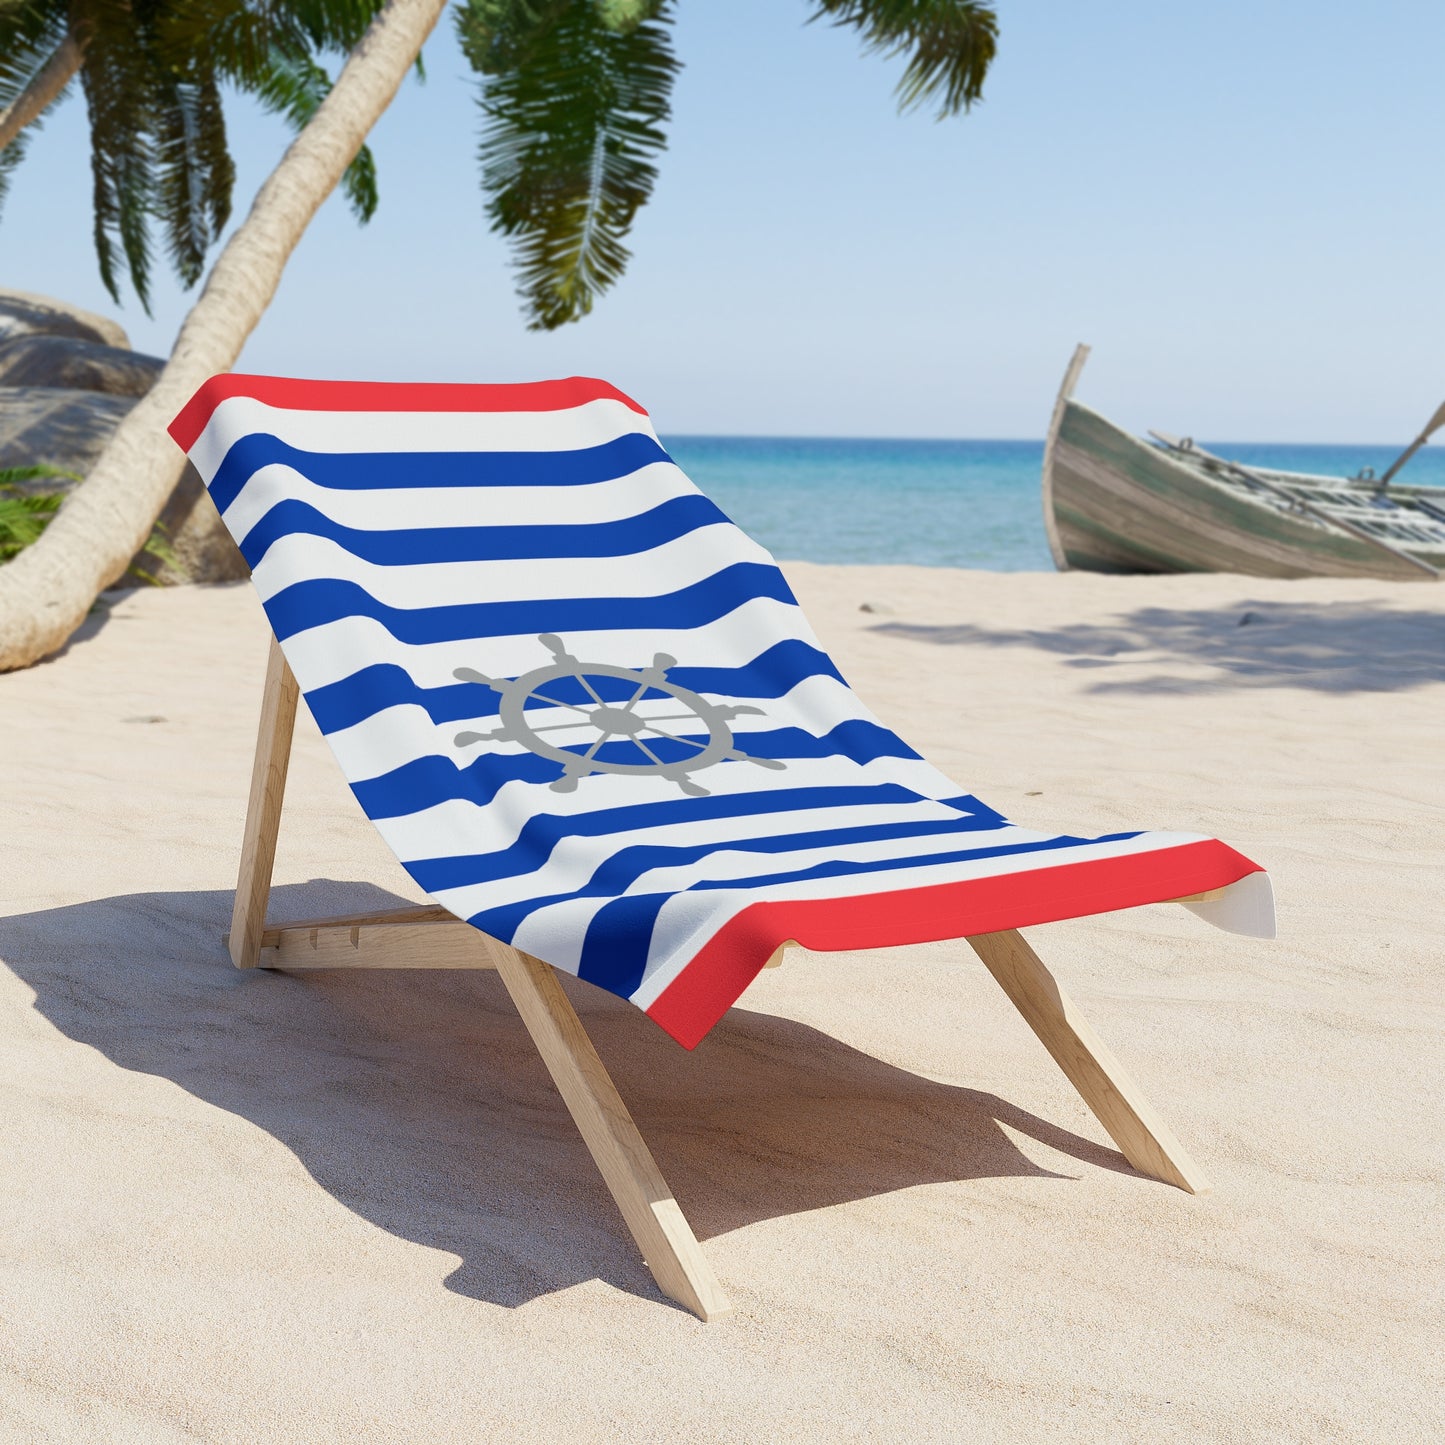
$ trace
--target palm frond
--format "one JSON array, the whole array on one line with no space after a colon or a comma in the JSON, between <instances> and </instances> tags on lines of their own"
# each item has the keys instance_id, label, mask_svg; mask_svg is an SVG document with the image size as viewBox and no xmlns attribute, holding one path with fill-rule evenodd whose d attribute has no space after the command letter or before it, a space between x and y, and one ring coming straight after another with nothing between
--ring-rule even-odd
<instances>
[{"instance_id":1,"label":"palm frond","mask_svg":"<svg viewBox=\"0 0 1445 1445\"><path fill-rule=\"evenodd\" d=\"M989 0L818 0L811 20L829 19L836 26L852 26L862 34L866 51L908 56L908 62L897 89L900 110L907 110L936 100L939 120L966 111L982 97L983 84L997 47L998 19Z\"/></svg>"},{"instance_id":2,"label":"palm frond","mask_svg":"<svg viewBox=\"0 0 1445 1445\"><path fill-rule=\"evenodd\" d=\"M9 190L10 181L14 171L24 159L29 137L28 133L22 132L0 153L0 213L3 213L3 206ZM38 128L38 121L30 129Z\"/></svg>"},{"instance_id":3,"label":"palm frond","mask_svg":"<svg viewBox=\"0 0 1445 1445\"><path fill-rule=\"evenodd\" d=\"M304 29L315 50L347 53L359 43L383 5L384 0L286 0L285 6L273 5L274 10L284 8L294 22Z\"/></svg>"},{"instance_id":4,"label":"palm frond","mask_svg":"<svg viewBox=\"0 0 1445 1445\"><path fill-rule=\"evenodd\" d=\"M331 90L332 82L326 70L306 51L292 52L276 47L268 54L264 67L258 67L249 79L249 88L266 108L283 116L298 133L307 124ZM358 221L367 222L373 217L378 202L377 179L374 157L368 147L363 146L344 173L341 186Z\"/></svg>"},{"instance_id":5,"label":"palm frond","mask_svg":"<svg viewBox=\"0 0 1445 1445\"><path fill-rule=\"evenodd\" d=\"M40 3L36 0L26 3L0 4L0 110L7 108L25 89L66 37L68 26L67 7L56 0Z\"/></svg>"},{"instance_id":6,"label":"palm frond","mask_svg":"<svg viewBox=\"0 0 1445 1445\"><path fill-rule=\"evenodd\" d=\"M153 77L148 55L135 39L137 16L126 0L90 0L77 33L85 54L80 73L89 115L93 187L94 243L102 281L119 304L118 263L122 255L136 295L149 315L150 242L148 224L155 184L151 131L153 126Z\"/></svg>"},{"instance_id":7,"label":"palm frond","mask_svg":"<svg viewBox=\"0 0 1445 1445\"><path fill-rule=\"evenodd\" d=\"M189 289L203 273L207 252L223 230L230 214L235 168L228 149L220 96L214 75L203 72L193 79L165 75L157 79L153 102L156 164L155 210L165 230L170 260L183 285Z\"/></svg>"},{"instance_id":8,"label":"palm frond","mask_svg":"<svg viewBox=\"0 0 1445 1445\"><path fill-rule=\"evenodd\" d=\"M67 15L63 4L11 3L0 6L0 112L7 110L20 97L65 39L67 32ZM23 159L30 137L42 124L37 118L0 153L0 210L7 195L11 175ZM53 105L64 98L66 91L62 90Z\"/></svg>"},{"instance_id":9,"label":"palm frond","mask_svg":"<svg viewBox=\"0 0 1445 1445\"><path fill-rule=\"evenodd\" d=\"M620 278L631 255L623 243L639 208L649 199L658 173L652 159L666 147L662 126L670 117L670 90L679 65L670 47L671 0L624 4L621 0L467 0L458 10L458 27L467 58L483 78L480 104L485 120L479 156L491 227L514 241L520 289L531 329L552 329L589 313L597 297Z\"/></svg>"},{"instance_id":10,"label":"palm frond","mask_svg":"<svg viewBox=\"0 0 1445 1445\"><path fill-rule=\"evenodd\" d=\"M20 551L38 539L64 500L63 495L51 493L30 493L21 491L13 482L31 480L40 475L58 474L54 468L23 467L0 471L0 563L8 561Z\"/></svg>"}]
</instances>

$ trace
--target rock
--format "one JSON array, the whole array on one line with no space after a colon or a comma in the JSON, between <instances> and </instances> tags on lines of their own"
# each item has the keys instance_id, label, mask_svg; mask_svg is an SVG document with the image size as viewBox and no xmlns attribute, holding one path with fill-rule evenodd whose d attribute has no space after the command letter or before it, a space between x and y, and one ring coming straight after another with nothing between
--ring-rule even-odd
<instances>
[{"instance_id":1,"label":"rock","mask_svg":"<svg viewBox=\"0 0 1445 1445\"><path fill-rule=\"evenodd\" d=\"M53 298L25 292L0 288L0 339L32 334L71 337L115 348L129 349L129 340L124 330L115 322Z\"/></svg>"},{"instance_id":2,"label":"rock","mask_svg":"<svg viewBox=\"0 0 1445 1445\"><path fill-rule=\"evenodd\" d=\"M0 469L46 463L83 476L90 470L117 425L135 403L135 398L61 388L34 387L0 388ZM51 479L24 484L25 490L46 492L69 489Z\"/></svg>"},{"instance_id":3,"label":"rock","mask_svg":"<svg viewBox=\"0 0 1445 1445\"><path fill-rule=\"evenodd\" d=\"M859 605L859 612L881 615L894 615L895 609L887 603L868 601Z\"/></svg>"},{"instance_id":4,"label":"rock","mask_svg":"<svg viewBox=\"0 0 1445 1445\"><path fill-rule=\"evenodd\" d=\"M31 333L0 341L0 386L78 389L137 399L145 394L165 365L163 360L135 352L73 337Z\"/></svg>"}]
</instances>

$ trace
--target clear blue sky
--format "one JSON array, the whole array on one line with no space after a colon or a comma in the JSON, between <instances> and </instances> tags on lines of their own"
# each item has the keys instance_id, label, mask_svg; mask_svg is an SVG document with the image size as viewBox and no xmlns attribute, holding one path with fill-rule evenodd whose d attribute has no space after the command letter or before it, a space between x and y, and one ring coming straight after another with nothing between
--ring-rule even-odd
<instances>
[{"instance_id":1,"label":"clear blue sky","mask_svg":"<svg viewBox=\"0 0 1445 1445\"><path fill-rule=\"evenodd\" d=\"M486 230L476 172L474 87L445 18L427 50L428 82L410 82L373 135L383 201L376 221L359 229L336 199L314 221L240 367L283 374L401 379L514 380L583 372L611 378L649 407L663 432L1039 437L1074 341L1096 347L1079 395L1124 422L1223 440L1403 441L1445 394L1445 7L1436 0L1219 0L1203 7L1125 0L1090 6L1000 1L1001 50L981 108L950 123L894 113L896 63L863 56L852 32L805 25L807 0L679 0L676 116L657 194L634 230L631 272L586 321L548 336L526 333L511 286L507 252ZM92 260L83 102L77 92L37 138L0 222L0 282L113 312ZM238 103L230 111L243 211L286 140L277 123ZM150 322L132 299L119 314L139 349L168 351L187 301L163 279Z\"/></svg>"}]
</instances>

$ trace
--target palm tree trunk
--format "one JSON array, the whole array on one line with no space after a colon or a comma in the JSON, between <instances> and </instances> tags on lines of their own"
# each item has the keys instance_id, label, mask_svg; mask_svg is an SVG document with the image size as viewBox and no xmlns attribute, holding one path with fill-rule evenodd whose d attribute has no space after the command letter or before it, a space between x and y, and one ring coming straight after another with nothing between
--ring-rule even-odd
<instances>
[{"instance_id":1,"label":"palm tree trunk","mask_svg":"<svg viewBox=\"0 0 1445 1445\"><path fill-rule=\"evenodd\" d=\"M274 295L286 263L314 214L332 190L395 94L444 8L447 0L389 0L345 64L334 87L258 193L247 218L228 241L209 276L202 295L184 321L170 359L149 392L122 421L85 482L70 497L40 539L0 569L0 671L27 666L62 646L84 619L97 594L121 575L148 536L185 463L165 428L204 379L230 368Z\"/></svg>"},{"instance_id":2,"label":"palm tree trunk","mask_svg":"<svg viewBox=\"0 0 1445 1445\"><path fill-rule=\"evenodd\" d=\"M12 104L0 114L0 152L4 149L54 102L80 68L83 56L82 47L69 32L50 57Z\"/></svg>"}]
</instances>

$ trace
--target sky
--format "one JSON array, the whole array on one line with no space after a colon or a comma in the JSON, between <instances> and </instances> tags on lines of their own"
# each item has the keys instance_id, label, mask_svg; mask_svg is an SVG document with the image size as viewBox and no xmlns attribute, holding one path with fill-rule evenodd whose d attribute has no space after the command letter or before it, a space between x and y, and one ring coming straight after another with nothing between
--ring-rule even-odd
<instances>
[{"instance_id":1,"label":"sky","mask_svg":"<svg viewBox=\"0 0 1445 1445\"><path fill-rule=\"evenodd\" d=\"M678 0L675 112L656 194L633 228L629 273L586 320L546 335L526 331L504 242L487 231L476 161L476 87L445 17L426 49L426 83L411 79L373 132L382 206L366 228L334 197L313 222L237 369L295 376L505 382L581 373L605 377L639 399L665 433L1028 438L1043 435L1059 380L1076 341L1094 346L1077 396L1122 423L1220 440L1385 443L1406 441L1445 395L1445 192L1440 148L1445 137L1445 8L1435 0L1218 0L1207 7L1125 0L1090 6L999 2L1000 50L981 105L957 120L898 114L892 91L902 63L862 52L854 32L808 23L808 0ZM119 317L138 349L165 354L192 298L158 275L150 320L129 293L118 310L100 286L91 245L85 105L77 90L37 135L0 218L0 285L50 294ZM285 146L285 127L238 99L227 112L238 169L237 220Z\"/></svg>"}]
</instances>

